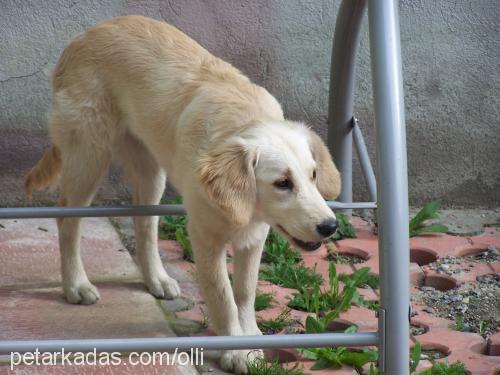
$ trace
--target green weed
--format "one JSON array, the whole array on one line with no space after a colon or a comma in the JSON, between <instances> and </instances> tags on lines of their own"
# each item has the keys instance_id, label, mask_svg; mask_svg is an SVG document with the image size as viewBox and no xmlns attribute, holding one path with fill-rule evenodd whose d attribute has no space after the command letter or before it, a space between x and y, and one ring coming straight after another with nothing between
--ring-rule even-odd
<instances>
[{"instance_id":1,"label":"green weed","mask_svg":"<svg viewBox=\"0 0 500 375\"><path fill-rule=\"evenodd\" d=\"M301 254L297 251L292 249L288 242L273 229L271 229L269 233L264 246L264 250L262 256L262 262L270 264L279 263L283 262L288 261L295 263L299 262L301 259Z\"/></svg>"},{"instance_id":2,"label":"green weed","mask_svg":"<svg viewBox=\"0 0 500 375\"><path fill-rule=\"evenodd\" d=\"M357 288L366 283L369 277L369 268L363 268L355 272L351 275L343 275L342 280L345 286L341 289L339 277L336 272L336 268L334 264L330 262L329 269L329 289L321 291L319 283L314 284L312 288L301 287L298 293L295 293L293 298L288 305L289 307L304 311L312 312L318 315L322 312L329 311L336 312L332 319L337 318L341 311L347 311L352 304L368 307L371 302L365 301L363 297L358 293Z\"/></svg>"},{"instance_id":3,"label":"green weed","mask_svg":"<svg viewBox=\"0 0 500 375\"><path fill-rule=\"evenodd\" d=\"M338 227L335 233L331 238L333 240L338 240L348 238L356 238L355 230L353 226L350 221L348 216L340 212L335 213Z\"/></svg>"},{"instance_id":4,"label":"green weed","mask_svg":"<svg viewBox=\"0 0 500 375\"><path fill-rule=\"evenodd\" d=\"M280 332L285 328L289 326L295 322L290 316L291 309L285 308L275 319L265 320L258 322L258 325L261 331L265 334L272 334Z\"/></svg>"},{"instance_id":5,"label":"green weed","mask_svg":"<svg viewBox=\"0 0 500 375\"><path fill-rule=\"evenodd\" d=\"M359 370L363 366L367 363L377 361L378 357L377 351L365 347L362 351L353 350L342 346L336 348L318 348L300 349L301 353L310 359L316 361L310 370L318 370L332 367L339 368L344 364L352 366ZM314 318L310 315L306 320L306 333L322 333L326 332L326 328L335 315L331 313L326 316ZM357 326L351 326L344 331L346 333L353 333L357 331Z\"/></svg>"},{"instance_id":6,"label":"green weed","mask_svg":"<svg viewBox=\"0 0 500 375\"><path fill-rule=\"evenodd\" d=\"M179 216L162 216L159 222L159 237L163 239L175 240L178 241L183 250L183 258L194 263L193 256L192 246L187 233L187 218L184 214ZM167 202L170 204L181 204L182 200L179 196Z\"/></svg>"},{"instance_id":7,"label":"green weed","mask_svg":"<svg viewBox=\"0 0 500 375\"><path fill-rule=\"evenodd\" d=\"M298 363L292 368L285 368L280 365L277 360L272 362L267 362L264 358L259 358L252 362L248 364L249 375L305 375Z\"/></svg>"},{"instance_id":8,"label":"green weed","mask_svg":"<svg viewBox=\"0 0 500 375\"><path fill-rule=\"evenodd\" d=\"M255 309L256 311L260 311L268 308L271 307L274 297L272 293L264 293L257 291L255 299Z\"/></svg>"},{"instance_id":9,"label":"green weed","mask_svg":"<svg viewBox=\"0 0 500 375\"><path fill-rule=\"evenodd\" d=\"M440 362L434 363L431 368L419 373L419 375L466 375L469 373L463 363L459 361L450 364L446 361L444 362Z\"/></svg>"},{"instance_id":10,"label":"green weed","mask_svg":"<svg viewBox=\"0 0 500 375\"><path fill-rule=\"evenodd\" d=\"M465 325L463 316L458 316L456 322L449 325L449 329L450 328L457 331L462 331L462 333L465 329Z\"/></svg>"},{"instance_id":11,"label":"green weed","mask_svg":"<svg viewBox=\"0 0 500 375\"><path fill-rule=\"evenodd\" d=\"M447 227L441 224L428 224L428 220L438 219L439 217L437 211L440 205L440 201L432 201L425 205L416 215L409 223L409 233L410 237L414 237L423 233L445 233L449 230Z\"/></svg>"},{"instance_id":12,"label":"green weed","mask_svg":"<svg viewBox=\"0 0 500 375\"><path fill-rule=\"evenodd\" d=\"M293 260L290 259L286 260L281 260L277 263L274 263L264 266L260 273L260 278L280 286L288 288L298 289L311 287L322 282L322 276L313 269L306 267L302 264L296 264Z\"/></svg>"}]
</instances>

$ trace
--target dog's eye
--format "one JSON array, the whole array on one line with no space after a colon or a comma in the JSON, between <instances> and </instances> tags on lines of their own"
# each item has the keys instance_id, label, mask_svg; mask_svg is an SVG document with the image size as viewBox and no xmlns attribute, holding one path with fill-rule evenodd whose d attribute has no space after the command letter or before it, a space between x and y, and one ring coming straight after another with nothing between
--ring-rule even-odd
<instances>
[{"instance_id":1,"label":"dog's eye","mask_svg":"<svg viewBox=\"0 0 500 375\"><path fill-rule=\"evenodd\" d=\"M293 184L291 181L291 180L284 178L286 179L281 179L274 182L274 186L279 189L284 190L292 190L293 188Z\"/></svg>"},{"instance_id":2,"label":"dog's eye","mask_svg":"<svg viewBox=\"0 0 500 375\"><path fill-rule=\"evenodd\" d=\"M316 170L313 170L313 175L312 176L313 180L316 180L317 175Z\"/></svg>"}]
</instances>

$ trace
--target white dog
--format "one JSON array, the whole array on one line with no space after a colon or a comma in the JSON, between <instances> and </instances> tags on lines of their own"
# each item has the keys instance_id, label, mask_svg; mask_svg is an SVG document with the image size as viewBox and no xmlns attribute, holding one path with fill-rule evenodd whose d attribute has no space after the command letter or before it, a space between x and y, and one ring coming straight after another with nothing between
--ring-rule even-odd
<instances>
[{"instance_id":1,"label":"white dog","mask_svg":"<svg viewBox=\"0 0 500 375\"><path fill-rule=\"evenodd\" d=\"M297 247L307 250L317 249L323 239L333 234L336 228L335 216L323 200L336 198L340 189L340 177L322 140L304 125L284 120L281 106L265 89L252 83L234 67L215 57L177 29L165 23L138 16L125 16L106 21L75 37L62 54L53 74L53 105L50 118L51 147L26 177L26 194L49 185L59 185L61 206L89 206L112 158L122 165L133 190L133 204L138 205L155 205L159 203L165 184L167 174L172 184L183 197L189 217L188 231L192 242L201 291L207 305L211 321L218 335L261 335L255 320L254 302L259 262L270 224ZM58 221L64 295L70 303L93 304L99 299L99 293L88 279L81 261L79 248L80 218L65 218ZM178 283L167 274L161 262L157 247L157 217L134 217L138 259L147 288L155 297L174 298L180 294ZM220 362L224 369L246 374L249 351L225 351ZM234 293L228 278L224 246L230 240L234 249Z\"/></svg>"}]
</instances>

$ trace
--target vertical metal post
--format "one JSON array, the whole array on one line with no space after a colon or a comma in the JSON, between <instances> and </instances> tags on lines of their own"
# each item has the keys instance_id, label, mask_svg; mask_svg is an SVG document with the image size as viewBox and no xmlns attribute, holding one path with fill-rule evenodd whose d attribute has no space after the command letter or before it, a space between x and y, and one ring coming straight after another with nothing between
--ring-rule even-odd
<instances>
[{"instance_id":1,"label":"vertical metal post","mask_svg":"<svg viewBox=\"0 0 500 375\"><path fill-rule=\"evenodd\" d=\"M342 178L342 188L338 201L346 203L352 202L352 127L354 93L356 49L359 43L359 33L366 7L367 0L344 0L340 7L336 23L332 53L330 83L328 117L328 146Z\"/></svg>"},{"instance_id":2,"label":"vertical metal post","mask_svg":"<svg viewBox=\"0 0 500 375\"><path fill-rule=\"evenodd\" d=\"M370 0L368 7L375 113L377 149L379 242L381 287L381 308L385 313L386 324L385 343L381 356L384 363L383 374L404 375L409 373L409 249L407 169L405 124L398 12L398 1L394 0L377 1Z\"/></svg>"}]
</instances>

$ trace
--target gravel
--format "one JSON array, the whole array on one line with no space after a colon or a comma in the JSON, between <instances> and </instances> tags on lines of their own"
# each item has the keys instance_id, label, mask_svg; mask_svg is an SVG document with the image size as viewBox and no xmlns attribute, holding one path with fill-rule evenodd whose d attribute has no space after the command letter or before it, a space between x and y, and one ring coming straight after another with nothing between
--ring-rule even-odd
<instances>
[{"instance_id":1,"label":"gravel","mask_svg":"<svg viewBox=\"0 0 500 375\"><path fill-rule=\"evenodd\" d=\"M421 287L419 292L415 293L412 298L415 302L427 305L423 310L436 316L446 318L455 322L453 328L462 331L476 332L487 338L494 333L499 332L500 324L500 274L490 274L477 277L477 282L473 283L466 283L457 288L442 292L431 287Z\"/></svg>"}]
</instances>

